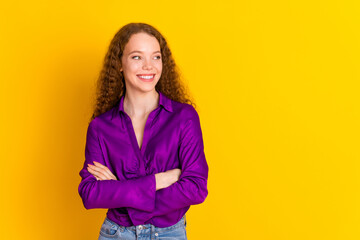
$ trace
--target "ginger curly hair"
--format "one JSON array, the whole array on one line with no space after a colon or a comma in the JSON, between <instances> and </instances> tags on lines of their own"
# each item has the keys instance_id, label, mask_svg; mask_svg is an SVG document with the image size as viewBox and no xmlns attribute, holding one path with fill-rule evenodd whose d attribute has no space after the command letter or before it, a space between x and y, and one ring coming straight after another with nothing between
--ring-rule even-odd
<instances>
[{"instance_id":1,"label":"ginger curly hair","mask_svg":"<svg viewBox=\"0 0 360 240\"><path fill-rule=\"evenodd\" d=\"M180 76L180 72L172 56L172 54L165 39L159 31L151 25L144 23L129 23L121 28L114 36L111 42L103 62L103 66L96 84L96 100L94 106L94 110L90 122L96 117L112 108L117 104L121 97L126 91L124 76L120 70L122 65L121 59L125 46L133 34L143 32L153 36L158 40L160 46L163 65L162 73L158 83L155 87L155 89L161 92L166 96L175 101L189 104L196 107L195 103L192 99L186 86L184 85Z\"/></svg>"}]
</instances>

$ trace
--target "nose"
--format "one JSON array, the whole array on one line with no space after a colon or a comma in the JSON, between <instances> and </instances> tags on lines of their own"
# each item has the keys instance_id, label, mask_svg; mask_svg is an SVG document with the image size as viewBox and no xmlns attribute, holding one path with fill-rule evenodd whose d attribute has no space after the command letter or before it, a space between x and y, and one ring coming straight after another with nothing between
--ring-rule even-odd
<instances>
[{"instance_id":1,"label":"nose","mask_svg":"<svg viewBox=\"0 0 360 240\"><path fill-rule=\"evenodd\" d=\"M150 60L146 60L145 58L144 62L143 67L144 70L148 70L152 69L152 66Z\"/></svg>"}]
</instances>

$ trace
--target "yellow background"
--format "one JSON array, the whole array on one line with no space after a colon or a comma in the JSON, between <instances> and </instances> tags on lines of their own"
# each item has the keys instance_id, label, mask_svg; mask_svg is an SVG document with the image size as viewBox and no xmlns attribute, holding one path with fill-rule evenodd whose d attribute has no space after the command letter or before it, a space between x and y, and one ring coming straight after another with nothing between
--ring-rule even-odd
<instances>
[{"instance_id":1,"label":"yellow background","mask_svg":"<svg viewBox=\"0 0 360 240\"><path fill-rule=\"evenodd\" d=\"M360 239L359 102L359 69L360 57L359 40L360 6L357 0L327 1L258 0L236 1L153 1L19 1L2 3L0 9L1 148L0 201L1 222L0 227L1 239L97 239L100 227L105 217L106 209L85 210L77 191L80 180L79 172L83 164L87 121L91 115L94 87L105 54L111 39L121 26L130 22L146 22L158 28L165 36L197 103L202 126L206 155L209 166L208 198L203 204L192 206L187 214L189 239L244 239L249 240Z\"/></svg>"}]
</instances>

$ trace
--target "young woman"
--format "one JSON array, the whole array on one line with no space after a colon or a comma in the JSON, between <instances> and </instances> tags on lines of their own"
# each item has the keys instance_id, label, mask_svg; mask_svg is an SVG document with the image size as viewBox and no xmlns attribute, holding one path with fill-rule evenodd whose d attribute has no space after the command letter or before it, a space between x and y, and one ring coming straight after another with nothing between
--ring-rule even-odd
<instances>
[{"instance_id":1,"label":"young woman","mask_svg":"<svg viewBox=\"0 0 360 240\"><path fill-rule=\"evenodd\" d=\"M185 214L192 205L203 203L207 195L208 166L206 161L199 117L181 82L177 68L165 38L152 26L142 23L131 23L122 27L116 34L110 44L98 82L96 106L87 130L84 165L80 172L81 180L78 190L86 209L104 208L109 210L101 227L99 239L187 239Z\"/></svg>"}]
</instances>

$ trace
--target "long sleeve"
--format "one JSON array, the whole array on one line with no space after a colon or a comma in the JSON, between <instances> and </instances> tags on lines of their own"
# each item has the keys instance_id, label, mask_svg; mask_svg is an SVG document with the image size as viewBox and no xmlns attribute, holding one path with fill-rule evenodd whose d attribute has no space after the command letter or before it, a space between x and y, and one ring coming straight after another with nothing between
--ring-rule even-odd
<instances>
[{"instance_id":1,"label":"long sleeve","mask_svg":"<svg viewBox=\"0 0 360 240\"><path fill-rule=\"evenodd\" d=\"M97 132L96 123L93 119L89 124L87 132L85 151L85 160L84 165L79 174L82 179L79 185L78 190L83 202L85 209L102 208L114 208L129 207L138 209L142 211L153 211L155 206L155 197L156 189L155 174L145 176L133 179L121 181L115 180L107 180L97 181L95 177L87 170L87 164L93 164L93 161L97 161L103 165L107 166L101 148Z\"/></svg>"},{"instance_id":2,"label":"long sleeve","mask_svg":"<svg viewBox=\"0 0 360 240\"><path fill-rule=\"evenodd\" d=\"M154 211L146 213L137 209L129 208L128 209L129 214L134 224L143 222L154 216L161 216L179 209L204 202L208 194L207 186L208 172L208 167L204 152L204 147L199 117L194 108L191 108L191 118L186 121L181 132L179 147L179 153L178 151L182 172L178 181L166 188L156 191L155 202L155 207Z\"/></svg>"}]
</instances>

